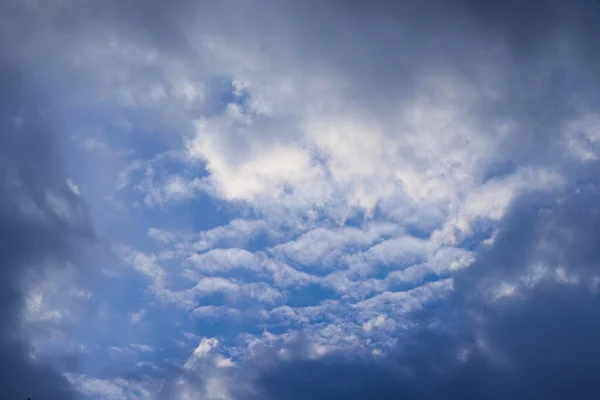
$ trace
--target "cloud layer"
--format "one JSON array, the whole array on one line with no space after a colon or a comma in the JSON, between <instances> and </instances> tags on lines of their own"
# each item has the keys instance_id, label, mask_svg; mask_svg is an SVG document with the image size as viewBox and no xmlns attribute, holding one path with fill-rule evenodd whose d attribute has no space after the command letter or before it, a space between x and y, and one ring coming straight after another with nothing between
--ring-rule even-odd
<instances>
[{"instance_id":1,"label":"cloud layer","mask_svg":"<svg viewBox=\"0 0 600 400\"><path fill-rule=\"evenodd\" d=\"M21 398L27 396L52 399L66 399L75 398L75 392L64 377L50 365L36 358L23 325L25 309L38 317L37 335L50 335L53 323L61 317L60 313L50 310L41 310L41 297L33 297L25 304L29 280L36 279L47 268L69 262L72 246L78 241L90 236L84 208L77 194L73 192L60 172L60 164L54 153L55 144L48 125L36 108L36 102L28 87L26 73L18 65L16 60L2 47L0 54L0 122L2 134L0 140L0 169L1 173L0 194L0 286L2 327L0 331L0 379L3 395L9 398Z\"/></svg>"},{"instance_id":2,"label":"cloud layer","mask_svg":"<svg viewBox=\"0 0 600 400\"><path fill-rule=\"evenodd\" d=\"M596 263L599 135L598 97L598 6L592 1L540 1L518 2L440 1L176 2L142 1L22 2L6 0L0 9L1 32L11 39L0 51L1 182L0 235L4 327L0 331L3 371L0 381L12 397L116 399L484 398L590 398L595 391L598 275Z\"/></svg>"}]
</instances>

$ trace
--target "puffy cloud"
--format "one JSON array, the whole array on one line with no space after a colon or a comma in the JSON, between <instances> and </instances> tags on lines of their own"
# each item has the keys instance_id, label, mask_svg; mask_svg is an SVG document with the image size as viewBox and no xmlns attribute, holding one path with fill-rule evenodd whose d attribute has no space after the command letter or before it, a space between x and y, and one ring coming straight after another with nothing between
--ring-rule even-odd
<instances>
[{"instance_id":1,"label":"puffy cloud","mask_svg":"<svg viewBox=\"0 0 600 400\"><path fill-rule=\"evenodd\" d=\"M231 246L235 244L242 244L247 242L250 238L263 232L270 230L264 220L246 220L236 219L224 226L220 226L201 233L198 241L193 244L194 250L199 251L205 250L225 244Z\"/></svg>"},{"instance_id":2,"label":"puffy cloud","mask_svg":"<svg viewBox=\"0 0 600 400\"><path fill-rule=\"evenodd\" d=\"M243 269L256 270L260 268L259 262L253 253L242 249L214 249L202 254L194 254L188 259L195 267L197 269L203 273L219 272L223 273L235 269Z\"/></svg>"},{"instance_id":3,"label":"puffy cloud","mask_svg":"<svg viewBox=\"0 0 600 400\"><path fill-rule=\"evenodd\" d=\"M369 246L378 241L383 237L397 233L399 229L397 225L391 224L372 224L364 229L349 227L330 228L320 227L313 229L290 241L272 248L270 252L276 255L281 255L300 265L305 265L311 268L320 267L330 268L349 252L362 249Z\"/></svg>"}]
</instances>

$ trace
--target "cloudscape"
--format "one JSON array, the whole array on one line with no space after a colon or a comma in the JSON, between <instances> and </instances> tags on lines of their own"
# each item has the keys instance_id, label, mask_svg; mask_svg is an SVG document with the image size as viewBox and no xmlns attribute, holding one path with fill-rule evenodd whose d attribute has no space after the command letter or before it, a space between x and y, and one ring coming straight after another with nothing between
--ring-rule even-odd
<instances>
[{"instance_id":1,"label":"cloudscape","mask_svg":"<svg viewBox=\"0 0 600 400\"><path fill-rule=\"evenodd\" d=\"M122 400L595 399L600 397L600 3L593 0L368 0L175 0L0 0L0 391L2 399L69 400Z\"/></svg>"}]
</instances>

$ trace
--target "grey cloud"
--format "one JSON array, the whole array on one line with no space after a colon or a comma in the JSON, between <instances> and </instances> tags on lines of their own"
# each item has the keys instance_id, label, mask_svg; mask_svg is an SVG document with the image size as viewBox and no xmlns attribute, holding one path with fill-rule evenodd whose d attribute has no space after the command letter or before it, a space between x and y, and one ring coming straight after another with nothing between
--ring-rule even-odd
<instances>
[{"instance_id":1,"label":"grey cloud","mask_svg":"<svg viewBox=\"0 0 600 400\"><path fill-rule=\"evenodd\" d=\"M252 3L225 1L218 6L203 4L199 7L200 25L209 34L214 32L258 46L266 53L302 71L318 71L330 76L341 76L349 83L346 87L349 96L383 119L394 113L399 102L412 99L422 80L432 73L442 73L462 79L476 90L476 102L469 106L483 128L495 135L497 126L511 126L510 136L504 140L497 156L521 164L552 164L564 158L564 144L558 139L566 121L594 110L598 102L598 65L600 49L595 39L600 33L597 2L585 0L568 2L535 0L524 2L514 0L487 2L472 0L440 1L369 1L264 2Z\"/></svg>"},{"instance_id":2,"label":"grey cloud","mask_svg":"<svg viewBox=\"0 0 600 400\"><path fill-rule=\"evenodd\" d=\"M27 85L26 72L20 68L16 57L0 48L0 293L0 389L3 398L72 399L77 397L66 379L51 365L33 360L30 355L31 349L25 332L22 328L22 312L24 308L24 292L25 280L34 272L40 270L45 262L63 263L68 261L78 238L91 237L81 202L68 188L60 171L60 162L56 155L56 143L36 106L35 97Z\"/></svg>"},{"instance_id":3,"label":"grey cloud","mask_svg":"<svg viewBox=\"0 0 600 400\"><path fill-rule=\"evenodd\" d=\"M594 109L598 103L598 65L600 49L595 39L600 33L598 22L598 3L591 1L493 1L459 0L455 1L394 2L382 1L321 2L291 9L296 13L287 31L298 55L297 63L304 66L329 68L333 74L342 74L352 83L348 93L373 107L385 111L400 99L410 99L422 78L430 73L440 72L462 78L477 90L477 103L470 106L485 129L508 123L513 127L512 137L505 141L502 156L520 163L552 163L561 158L563 149L557 140L564 121ZM275 27L266 40L278 40Z\"/></svg>"},{"instance_id":4,"label":"grey cloud","mask_svg":"<svg viewBox=\"0 0 600 400\"><path fill-rule=\"evenodd\" d=\"M235 39L259 48L285 65L309 72L315 70L334 76L342 76L348 83L348 94L382 117L396 110L399 101L411 98L423 77L431 73L442 72L460 77L479 90L477 104L472 105L485 127L511 122L516 126L511 140L505 141L504 155L522 164L534 157L540 162L548 162L548 153L553 160L561 152L555 141L562 119L576 115L596 103L598 47L593 39L600 32L594 19L598 6L590 0L568 2L534 0L523 3L512 0L503 2L479 2L475 0L439 1L325 1L194 2L183 1L168 5L164 2L130 0L122 2L81 2L76 5L56 2L36 9L19 7L20 2L12 2L20 17L5 21L31 43L36 52L44 52L35 43L40 42L62 55L117 33L120 42L147 45L174 59L203 66L202 55L194 52L194 41L213 34ZM132 81L161 79L161 72L148 67L131 76ZM58 61L59 68L67 68L69 79L76 75L79 86L88 86L90 77ZM24 35L22 26L31 26L29 35ZM491 84L494 95L484 94ZM46 37L59 39L48 44ZM190 31L200 33L199 37L189 35Z\"/></svg>"}]
</instances>

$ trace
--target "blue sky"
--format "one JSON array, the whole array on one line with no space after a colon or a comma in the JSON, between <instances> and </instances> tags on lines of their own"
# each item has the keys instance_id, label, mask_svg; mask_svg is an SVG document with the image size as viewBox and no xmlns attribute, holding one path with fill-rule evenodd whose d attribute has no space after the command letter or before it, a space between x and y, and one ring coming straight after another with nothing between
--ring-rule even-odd
<instances>
[{"instance_id":1,"label":"blue sky","mask_svg":"<svg viewBox=\"0 0 600 400\"><path fill-rule=\"evenodd\" d=\"M0 33L10 39L0 47L0 121L3 131L0 143L0 238L3 305L0 311L8 328L0 328L0 382L14 398L57 399L253 399L532 398L588 398L599 389L594 376L600 361L594 333L598 333L598 160L600 156L600 118L598 110L597 6L590 1L512 2L441 1L363 2L226 1L217 3L142 1L23 2L7 0L0 7Z\"/></svg>"}]
</instances>

